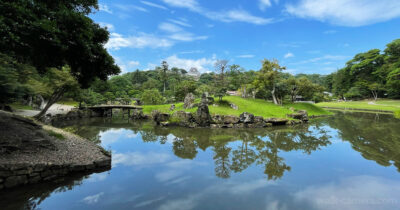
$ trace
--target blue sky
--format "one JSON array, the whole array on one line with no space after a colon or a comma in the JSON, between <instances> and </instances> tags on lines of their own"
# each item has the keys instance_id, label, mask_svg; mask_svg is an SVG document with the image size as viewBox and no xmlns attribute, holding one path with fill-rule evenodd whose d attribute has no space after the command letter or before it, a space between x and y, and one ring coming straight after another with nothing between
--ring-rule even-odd
<instances>
[{"instance_id":1,"label":"blue sky","mask_svg":"<svg viewBox=\"0 0 400 210\"><path fill-rule=\"evenodd\" d=\"M260 70L261 60L265 58L277 58L281 64L287 67L287 72L294 74L301 73L313 73L328 74L344 66L345 62L350 59L356 54L373 48L384 49L386 44L400 37L400 0L206 0L99 0L100 10L89 16L103 26L107 26L111 34L110 39L106 47L123 71L123 73L138 69L143 70L152 69L164 59L172 66L188 69L195 66L202 72L214 71L213 64L217 59L228 59L230 64L239 64L247 70Z\"/></svg>"}]
</instances>

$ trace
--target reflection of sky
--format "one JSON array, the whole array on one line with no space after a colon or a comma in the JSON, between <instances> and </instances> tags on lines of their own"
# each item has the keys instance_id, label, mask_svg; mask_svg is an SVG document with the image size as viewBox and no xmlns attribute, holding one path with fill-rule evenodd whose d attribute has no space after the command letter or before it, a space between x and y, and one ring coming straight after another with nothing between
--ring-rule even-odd
<instances>
[{"instance_id":1,"label":"reflection of sky","mask_svg":"<svg viewBox=\"0 0 400 210\"><path fill-rule=\"evenodd\" d=\"M400 198L400 179L396 170L392 167L386 168L378 165L373 161L363 159L359 153L352 150L351 145L338 139L336 130L328 128L329 133L334 143L314 152L310 156L300 151L282 152L278 153L291 168L282 178L275 181L268 181L265 175L263 165L252 165L241 173L231 173L231 178L227 179L216 178L214 170L213 149L208 147L206 151L197 148L199 154L192 160L178 158L172 151L173 135L168 136L167 144L160 144L156 142L142 142L140 133L125 129L111 129L100 133L103 146L113 149L113 167L111 171L98 174L92 174L83 184L63 193L55 193L42 203L40 207L44 209L295 209L396 209L400 204L397 199ZM227 144L234 149L242 145L240 141L234 141Z\"/></svg>"}]
</instances>

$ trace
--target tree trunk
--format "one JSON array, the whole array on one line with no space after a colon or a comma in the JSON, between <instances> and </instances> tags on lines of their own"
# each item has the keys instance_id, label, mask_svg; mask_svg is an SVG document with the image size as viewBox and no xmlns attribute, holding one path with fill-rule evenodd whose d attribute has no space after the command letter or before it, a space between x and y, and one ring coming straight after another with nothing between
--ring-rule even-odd
<instances>
[{"instance_id":1,"label":"tree trunk","mask_svg":"<svg viewBox=\"0 0 400 210\"><path fill-rule=\"evenodd\" d=\"M371 90L374 100L375 101L376 101L378 97L378 95L377 91L372 90L372 92Z\"/></svg>"},{"instance_id":2,"label":"tree trunk","mask_svg":"<svg viewBox=\"0 0 400 210\"><path fill-rule=\"evenodd\" d=\"M31 107L32 107L32 96L28 96L28 101L27 105Z\"/></svg>"},{"instance_id":3,"label":"tree trunk","mask_svg":"<svg viewBox=\"0 0 400 210\"><path fill-rule=\"evenodd\" d=\"M55 103L59 100L60 100L63 95L65 91L65 89L63 88L60 89L55 91L52 95L48 101L46 105L38 114L34 116L34 118L39 119L46 114L47 110Z\"/></svg>"},{"instance_id":4,"label":"tree trunk","mask_svg":"<svg viewBox=\"0 0 400 210\"><path fill-rule=\"evenodd\" d=\"M40 102L39 109L42 110L44 109L46 103L45 102L44 98L43 98L40 94L36 96L40 99Z\"/></svg>"},{"instance_id":5,"label":"tree trunk","mask_svg":"<svg viewBox=\"0 0 400 210\"><path fill-rule=\"evenodd\" d=\"M275 94L275 86L273 86L273 88L271 92L273 99L274 104L278 105L279 104Z\"/></svg>"}]
</instances>

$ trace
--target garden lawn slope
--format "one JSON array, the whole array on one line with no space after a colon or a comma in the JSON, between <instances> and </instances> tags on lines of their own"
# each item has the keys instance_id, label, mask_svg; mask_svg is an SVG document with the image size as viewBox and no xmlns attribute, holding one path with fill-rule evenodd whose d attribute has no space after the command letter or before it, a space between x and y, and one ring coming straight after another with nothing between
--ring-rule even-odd
<instances>
[{"instance_id":1,"label":"garden lawn slope","mask_svg":"<svg viewBox=\"0 0 400 210\"><path fill-rule=\"evenodd\" d=\"M322 107L332 108L353 109L366 110L385 111L389 111L394 112L400 110L400 100L382 100L372 101L364 100L362 101L358 101L338 102L326 102L318 103L317 106Z\"/></svg>"},{"instance_id":2,"label":"garden lawn slope","mask_svg":"<svg viewBox=\"0 0 400 210\"><path fill-rule=\"evenodd\" d=\"M219 106L210 105L209 108L211 114L229 115L233 115L238 116L244 112L248 112L254 114L255 116L270 117L286 118L286 114L294 113L289 109L292 107L296 110L306 110L310 116L327 115L331 113L323 109L312 104L304 103L296 103L284 104L283 106L279 106L267 101L260 99L246 99L236 96L225 96L221 102L216 99L215 103ZM143 105L143 112L146 114L150 114L154 110L158 110L164 113L171 113L182 110L190 112L194 112L198 109L196 107L191 109L183 109L183 103L176 103L175 105L176 107L174 111L169 110L171 104L161 105ZM235 104L240 109L236 110L230 107L230 103Z\"/></svg>"}]
</instances>

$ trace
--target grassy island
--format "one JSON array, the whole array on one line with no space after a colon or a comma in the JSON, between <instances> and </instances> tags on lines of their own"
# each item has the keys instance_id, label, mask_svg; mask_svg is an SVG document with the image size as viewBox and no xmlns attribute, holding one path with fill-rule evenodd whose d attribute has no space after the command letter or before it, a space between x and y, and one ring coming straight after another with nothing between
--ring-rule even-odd
<instances>
[{"instance_id":1,"label":"grassy island","mask_svg":"<svg viewBox=\"0 0 400 210\"><path fill-rule=\"evenodd\" d=\"M328 115L332 113L323 109L312 104L306 103L290 103L282 105L283 106L275 105L274 103L260 99L255 99L243 98L236 96L225 96L222 101L215 100L215 105L210 105L209 108L211 114L230 115L238 116L244 112L248 112L253 114L256 116L261 116L266 118L270 117L285 118L287 114L294 113L293 109L296 110L306 110L310 116ZM176 103L175 105L176 107L174 111L170 111L171 104L157 105L144 105L143 110L144 114L150 114L154 110L158 110L164 113L169 113L171 114L176 111L181 111L194 112L198 109L196 107L189 109L183 109L183 103ZM233 109L230 105L232 103L239 107L237 110ZM291 106L293 108L291 111Z\"/></svg>"}]
</instances>

